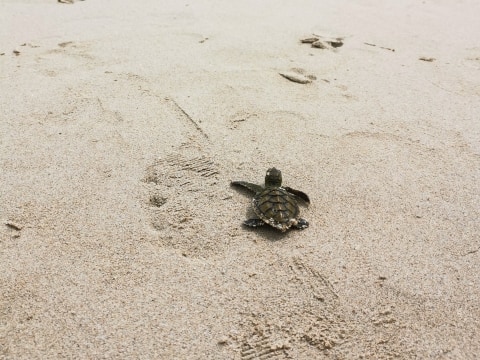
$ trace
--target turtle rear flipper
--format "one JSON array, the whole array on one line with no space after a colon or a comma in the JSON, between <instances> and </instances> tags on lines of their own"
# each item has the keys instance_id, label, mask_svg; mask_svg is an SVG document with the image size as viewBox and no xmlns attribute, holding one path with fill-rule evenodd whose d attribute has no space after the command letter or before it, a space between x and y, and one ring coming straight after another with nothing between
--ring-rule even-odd
<instances>
[{"instance_id":1,"label":"turtle rear flipper","mask_svg":"<svg viewBox=\"0 0 480 360\"><path fill-rule=\"evenodd\" d=\"M302 218L300 218L296 221L298 222L292 226L294 227L301 230L309 227L309 225L308 221Z\"/></svg>"},{"instance_id":2,"label":"turtle rear flipper","mask_svg":"<svg viewBox=\"0 0 480 360\"><path fill-rule=\"evenodd\" d=\"M243 224L250 227L257 227L262 226L266 223L261 219L257 218L253 218L244 221Z\"/></svg>"},{"instance_id":3,"label":"turtle rear flipper","mask_svg":"<svg viewBox=\"0 0 480 360\"><path fill-rule=\"evenodd\" d=\"M306 204L310 204L310 200L307 194L301 191L288 187L284 187L285 190L290 193L303 200Z\"/></svg>"},{"instance_id":4,"label":"turtle rear flipper","mask_svg":"<svg viewBox=\"0 0 480 360\"><path fill-rule=\"evenodd\" d=\"M233 181L232 180L231 185L236 186L241 186L255 193L261 192L263 188L262 186L247 182L243 181Z\"/></svg>"}]
</instances>

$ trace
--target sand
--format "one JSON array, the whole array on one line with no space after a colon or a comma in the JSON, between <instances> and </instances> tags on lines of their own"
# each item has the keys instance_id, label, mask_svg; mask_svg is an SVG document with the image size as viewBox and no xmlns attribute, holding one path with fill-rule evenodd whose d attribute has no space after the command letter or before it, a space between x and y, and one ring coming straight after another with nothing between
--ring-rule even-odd
<instances>
[{"instance_id":1,"label":"sand","mask_svg":"<svg viewBox=\"0 0 480 360\"><path fill-rule=\"evenodd\" d=\"M50 0L0 2L0 204L0 359L320 359L325 358L348 359L476 359L480 351L480 92L479 1L313 1L284 2L270 1L76 1L71 5ZM282 233L268 227L251 230L241 225L251 212L249 194L230 187L232 179L262 183L267 167L281 168L285 184L310 194L312 205L300 208L311 227ZM341 38L342 46L313 47L299 40L314 36L321 40ZM302 79L303 84L284 78L281 73Z\"/></svg>"}]
</instances>

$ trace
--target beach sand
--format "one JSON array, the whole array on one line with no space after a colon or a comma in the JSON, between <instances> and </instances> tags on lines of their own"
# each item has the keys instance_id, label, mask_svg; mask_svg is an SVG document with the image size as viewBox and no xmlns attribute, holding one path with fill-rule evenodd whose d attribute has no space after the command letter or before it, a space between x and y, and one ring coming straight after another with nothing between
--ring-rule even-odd
<instances>
[{"instance_id":1,"label":"beach sand","mask_svg":"<svg viewBox=\"0 0 480 360\"><path fill-rule=\"evenodd\" d=\"M480 24L478 1L405 1L388 4L380 0L279 2L273 1L76 1L69 5L51 0L0 2L0 195L0 359L332 359L475 359L480 353ZM241 225L250 214L251 194L229 187L232 179L262 183L268 167L282 169L284 184L308 193L313 204L300 210L311 227L282 233L270 227L249 230ZM324 49L299 41L311 37L324 41ZM308 84L291 81L279 73L292 74ZM342 43L329 46L331 38Z\"/></svg>"}]
</instances>

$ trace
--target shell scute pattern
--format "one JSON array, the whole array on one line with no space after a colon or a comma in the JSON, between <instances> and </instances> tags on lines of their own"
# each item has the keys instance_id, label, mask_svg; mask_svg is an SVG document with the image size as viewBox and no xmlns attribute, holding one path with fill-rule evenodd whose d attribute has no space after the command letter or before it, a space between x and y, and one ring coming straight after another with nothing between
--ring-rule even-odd
<instances>
[{"instance_id":1,"label":"shell scute pattern","mask_svg":"<svg viewBox=\"0 0 480 360\"><path fill-rule=\"evenodd\" d=\"M298 216L299 212L299 208L294 198L285 190L281 188L276 189L266 189L254 197L253 206L256 215L265 220L269 219L273 219L274 222L281 224L287 224L289 220Z\"/></svg>"}]
</instances>

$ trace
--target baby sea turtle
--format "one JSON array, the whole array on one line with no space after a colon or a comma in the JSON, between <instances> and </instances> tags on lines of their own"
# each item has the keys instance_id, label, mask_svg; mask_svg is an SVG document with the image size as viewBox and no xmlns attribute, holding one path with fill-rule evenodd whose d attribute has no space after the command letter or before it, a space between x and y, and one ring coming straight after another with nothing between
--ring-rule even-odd
<instances>
[{"instance_id":1,"label":"baby sea turtle","mask_svg":"<svg viewBox=\"0 0 480 360\"><path fill-rule=\"evenodd\" d=\"M289 187L281 186L282 182L282 178L281 171L275 168L271 168L267 170L265 178L265 186L258 185L242 181L233 181L231 184L235 186L242 186L255 193L252 203L253 209L258 218L249 219L243 222L246 226L256 227L264 225L265 223L284 232L291 227L299 229L305 229L310 225L305 219L299 218L299 207L297 203L297 199L303 200L306 204L310 203L309 197L304 193Z\"/></svg>"}]
</instances>

